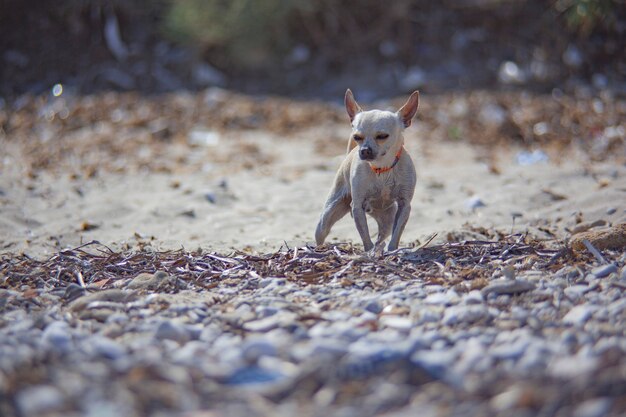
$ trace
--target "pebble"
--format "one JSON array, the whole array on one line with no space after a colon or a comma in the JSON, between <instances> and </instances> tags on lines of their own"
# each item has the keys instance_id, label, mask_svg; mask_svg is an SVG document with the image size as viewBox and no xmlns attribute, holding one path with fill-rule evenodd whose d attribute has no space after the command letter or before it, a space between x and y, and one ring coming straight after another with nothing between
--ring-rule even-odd
<instances>
[{"instance_id":1,"label":"pebble","mask_svg":"<svg viewBox=\"0 0 626 417\"><path fill-rule=\"evenodd\" d=\"M447 308L445 311L442 323L449 326L461 323L474 323L480 320L488 318L490 315L488 309L483 305L458 305Z\"/></svg>"},{"instance_id":2,"label":"pebble","mask_svg":"<svg viewBox=\"0 0 626 417\"><path fill-rule=\"evenodd\" d=\"M260 358L264 356L277 356L278 352L277 348L274 344L267 340L252 340L245 343L242 347L242 356L247 362L252 363L257 363Z\"/></svg>"},{"instance_id":3,"label":"pebble","mask_svg":"<svg viewBox=\"0 0 626 417\"><path fill-rule=\"evenodd\" d=\"M172 340L177 342L181 344L185 344L187 342L191 339L191 335L188 329L184 326L180 324L176 323L172 321L164 321L159 324L156 330L155 334L155 338L161 340Z\"/></svg>"},{"instance_id":4,"label":"pebble","mask_svg":"<svg viewBox=\"0 0 626 417\"><path fill-rule=\"evenodd\" d=\"M413 327L413 323L411 319L407 317L393 316L382 316L380 320L381 325L394 329L402 331L409 331Z\"/></svg>"},{"instance_id":5,"label":"pebble","mask_svg":"<svg viewBox=\"0 0 626 417\"><path fill-rule=\"evenodd\" d=\"M132 289L156 289L168 280L169 276L164 271L158 271L154 274L146 273L142 273L138 275L134 278L128 283L127 288Z\"/></svg>"},{"instance_id":6,"label":"pebble","mask_svg":"<svg viewBox=\"0 0 626 417\"><path fill-rule=\"evenodd\" d=\"M56 321L49 324L42 333L41 340L44 345L61 352L68 352L73 346L72 335L68 324L63 321Z\"/></svg>"},{"instance_id":7,"label":"pebble","mask_svg":"<svg viewBox=\"0 0 626 417\"><path fill-rule=\"evenodd\" d=\"M294 313L283 311L278 313L271 316L260 319L247 322L242 326L246 330L254 332L266 332L273 329L280 327L286 326L293 323L296 317Z\"/></svg>"},{"instance_id":8,"label":"pebble","mask_svg":"<svg viewBox=\"0 0 626 417\"><path fill-rule=\"evenodd\" d=\"M27 416L48 415L60 410L64 404L64 398L62 393L55 387L47 385L35 385L19 392L15 398L18 410L20 415Z\"/></svg>"},{"instance_id":9,"label":"pebble","mask_svg":"<svg viewBox=\"0 0 626 417\"><path fill-rule=\"evenodd\" d=\"M91 302L100 301L106 301L122 303L133 301L136 298L134 293L119 289L112 289L108 290L105 290L82 296L74 301L70 305L70 309L75 312L85 309Z\"/></svg>"},{"instance_id":10,"label":"pebble","mask_svg":"<svg viewBox=\"0 0 626 417\"><path fill-rule=\"evenodd\" d=\"M590 318L597 309L597 307L592 305L587 304L584 304L573 307L563 318L563 323L570 324L580 326L584 325L586 321Z\"/></svg>"},{"instance_id":11,"label":"pebble","mask_svg":"<svg viewBox=\"0 0 626 417\"><path fill-rule=\"evenodd\" d=\"M370 312L374 314L378 314L382 312L382 307L378 301L376 300L370 300L365 306L365 310Z\"/></svg>"},{"instance_id":12,"label":"pebble","mask_svg":"<svg viewBox=\"0 0 626 417\"><path fill-rule=\"evenodd\" d=\"M492 293L500 295L506 294L508 295L513 294L517 294L533 290L537 287L533 283L526 281L517 279L513 280L503 279L505 280L498 280L491 283L482 289L483 296L487 296L487 295Z\"/></svg>"},{"instance_id":13,"label":"pebble","mask_svg":"<svg viewBox=\"0 0 626 417\"><path fill-rule=\"evenodd\" d=\"M573 417L602 417L607 415L612 406L612 402L610 398L594 398L585 401L578 405L573 413Z\"/></svg>"},{"instance_id":14,"label":"pebble","mask_svg":"<svg viewBox=\"0 0 626 417\"><path fill-rule=\"evenodd\" d=\"M597 368L598 362L597 358L580 355L573 355L569 356L555 356L548 365L548 370L552 376L558 378L571 379L589 375Z\"/></svg>"},{"instance_id":15,"label":"pebble","mask_svg":"<svg viewBox=\"0 0 626 417\"><path fill-rule=\"evenodd\" d=\"M451 290L444 293L434 293L429 295L424 299L424 303L428 304L441 305L451 305L459 303L460 298L454 290Z\"/></svg>"},{"instance_id":16,"label":"pebble","mask_svg":"<svg viewBox=\"0 0 626 417\"><path fill-rule=\"evenodd\" d=\"M100 336L94 336L89 339L88 346L89 344L88 350L90 350L92 354L103 357L109 359L118 359L126 355L126 348L121 344L110 339L106 337Z\"/></svg>"},{"instance_id":17,"label":"pebble","mask_svg":"<svg viewBox=\"0 0 626 417\"><path fill-rule=\"evenodd\" d=\"M463 303L466 304L480 304L484 303L484 298L482 293L478 290L472 290L463 297Z\"/></svg>"},{"instance_id":18,"label":"pebble","mask_svg":"<svg viewBox=\"0 0 626 417\"><path fill-rule=\"evenodd\" d=\"M71 283L71 284L67 286L63 295L63 297L66 301L70 302L86 294L86 289L77 284L73 283Z\"/></svg>"},{"instance_id":19,"label":"pebble","mask_svg":"<svg viewBox=\"0 0 626 417\"><path fill-rule=\"evenodd\" d=\"M442 379L446 377L454 361L457 359L458 355L454 350L450 349L451 350L421 350L414 353L410 358L411 362L422 367L437 379Z\"/></svg>"},{"instance_id":20,"label":"pebble","mask_svg":"<svg viewBox=\"0 0 626 417\"><path fill-rule=\"evenodd\" d=\"M486 207L486 204L482 201L480 197L476 196L469 198L465 203L466 208L471 210L473 211L477 209L482 207Z\"/></svg>"},{"instance_id":21,"label":"pebble","mask_svg":"<svg viewBox=\"0 0 626 417\"><path fill-rule=\"evenodd\" d=\"M597 278L602 278L607 276L618 271L618 269L616 265L612 263L609 264L603 265L602 265L592 269L591 273Z\"/></svg>"},{"instance_id":22,"label":"pebble","mask_svg":"<svg viewBox=\"0 0 626 417\"><path fill-rule=\"evenodd\" d=\"M590 287L586 285L574 285L570 287L564 289L564 291L565 295L571 299L576 300L582 298L586 292L588 292Z\"/></svg>"}]
</instances>

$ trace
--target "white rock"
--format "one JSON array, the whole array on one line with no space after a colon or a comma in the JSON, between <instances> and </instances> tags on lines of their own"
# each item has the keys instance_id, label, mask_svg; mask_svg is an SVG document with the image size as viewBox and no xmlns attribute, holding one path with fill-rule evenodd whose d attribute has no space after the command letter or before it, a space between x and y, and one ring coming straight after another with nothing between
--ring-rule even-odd
<instances>
[{"instance_id":1,"label":"white rock","mask_svg":"<svg viewBox=\"0 0 626 417\"><path fill-rule=\"evenodd\" d=\"M380 318L380 323L384 326L392 328L397 330L404 331L409 331L413 327L413 323L411 319L407 317L393 316L384 316Z\"/></svg>"},{"instance_id":2,"label":"white rock","mask_svg":"<svg viewBox=\"0 0 626 417\"><path fill-rule=\"evenodd\" d=\"M56 321L49 324L44 331L41 338L43 345L52 349L63 352L69 351L72 348L73 344L72 336L69 325L65 322L61 321Z\"/></svg>"},{"instance_id":3,"label":"white rock","mask_svg":"<svg viewBox=\"0 0 626 417\"><path fill-rule=\"evenodd\" d=\"M449 290L444 293L434 293L429 295L424 299L424 303L428 304L441 305L450 305L457 304L460 298L457 293L453 290Z\"/></svg>"},{"instance_id":4,"label":"white rock","mask_svg":"<svg viewBox=\"0 0 626 417\"><path fill-rule=\"evenodd\" d=\"M294 313L286 311L282 311L269 317L264 318L257 320L247 322L243 325L244 329L254 332L266 332L270 330L288 325L294 322L297 316Z\"/></svg>"},{"instance_id":5,"label":"white rock","mask_svg":"<svg viewBox=\"0 0 626 417\"><path fill-rule=\"evenodd\" d=\"M110 359L118 359L126 354L126 348L119 343L109 338L102 336L97 335L90 338L88 342L88 349L92 354Z\"/></svg>"},{"instance_id":6,"label":"white rock","mask_svg":"<svg viewBox=\"0 0 626 417\"><path fill-rule=\"evenodd\" d=\"M253 340L245 343L242 347L242 357L248 362L252 363L256 363L261 357L268 356L277 356L278 352L277 348L274 344L267 340Z\"/></svg>"},{"instance_id":7,"label":"white rock","mask_svg":"<svg viewBox=\"0 0 626 417\"><path fill-rule=\"evenodd\" d=\"M595 399L590 399L583 402L577 407L572 417L601 417L606 416L610 409L613 401L609 398L593 398Z\"/></svg>"},{"instance_id":8,"label":"white rock","mask_svg":"<svg viewBox=\"0 0 626 417\"><path fill-rule=\"evenodd\" d=\"M563 318L564 323L578 326L582 326L593 314L598 308L597 306L587 304L584 304L573 307Z\"/></svg>"},{"instance_id":9,"label":"white rock","mask_svg":"<svg viewBox=\"0 0 626 417\"><path fill-rule=\"evenodd\" d=\"M554 357L548 365L548 372L555 377L560 378L569 379L590 374L592 372L596 369L598 362L596 358L583 355L575 355L571 356L560 356Z\"/></svg>"},{"instance_id":10,"label":"white rock","mask_svg":"<svg viewBox=\"0 0 626 417\"><path fill-rule=\"evenodd\" d=\"M484 298L482 294L479 290L472 290L463 297L463 303L466 304L481 304L484 302Z\"/></svg>"},{"instance_id":11,"label":"white rock","mask_svg":"<svg viewBox=\"0 0 626 417\"><path fill-rule=\"evenodd\" d=\"M191 339L191 335L187 328L183 325L170 321L163 321L158 327L155 334L155 338L163 340L172 340L183 344L187 342Z\"/></svg>"},{"instance_id":12,"label":"white rock","mask_svg":"<svg viewBox=\"0 0 626 417\"><path fill-rule=\"evenodd\" d=\"M458 305L447 308L444 314L443 320L443 324L448 325L454 325L460 323L473 323L490 316L488 309L483 305Z\"/></svg>"},{"instance_id":13,"label":"white rock","mask_svg":"<svg viewBox=\"0 0 626 417\"><path fill-rule=\"evenodd\" d=\"M43 385L29 387L23 390L16 395L17 407L19 411L19 415L30 416L36 416L45 413L50 413L58 410L64 405L64 399L62 393L55 387Z\"/></svg>"}]
</instances>

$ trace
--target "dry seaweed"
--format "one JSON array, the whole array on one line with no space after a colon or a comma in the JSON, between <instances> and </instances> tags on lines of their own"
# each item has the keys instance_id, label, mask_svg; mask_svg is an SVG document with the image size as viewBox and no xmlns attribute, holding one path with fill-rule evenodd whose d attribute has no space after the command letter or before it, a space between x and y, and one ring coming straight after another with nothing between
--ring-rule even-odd
<instances>
[{"instance_id":1,"label":"dry seaweed","mask_svg":"<svg viewBox=\"0 0 626 417\"><path fill-rule=\"evenodd\" d=\"M316 248L309 247L283 248L274 253L260 255L237 252L228 255L208 252L179 250L159 251L148 250L117 252L95 241L57 253L45 260L36 260L24 254L18 255L4 254L1 259L0 276L4 277L1 287L18 289L23 288L63 288L72 283L96 289L113 288L118 281L132 278L141 273L165 272L198 288L211 288L227 281L254 278L279 277L305 285L341 280L358 285L384 285L384 276L394 275L407 280L420 280L446 285L454 285L468 280L468 289L478 287L503 266L514 264L521 268L532 265L536 268L553 268L561 266L567 259L560 250L546 248L544 243L530 239L524 235L510 235L498 241L475 241L455 242L397 251L383 255L366 254L349 244L327 245Z\"/></svg>"}]
</instances>

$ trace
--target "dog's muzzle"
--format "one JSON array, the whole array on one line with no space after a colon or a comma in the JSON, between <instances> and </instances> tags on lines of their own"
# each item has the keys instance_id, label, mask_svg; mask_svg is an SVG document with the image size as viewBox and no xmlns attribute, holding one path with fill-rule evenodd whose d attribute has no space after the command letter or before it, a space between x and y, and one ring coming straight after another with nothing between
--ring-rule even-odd
<instances>
[{"instance_id":1,"label":"dog's muzzle","mask_svg":"<svg viewBox=\"0 0 626 417\"><path fill-rule=\"evenodd\" d=\"M361 160L373 160L374 158L374 154L373 150L369 147L361 147L359 151L359 156Z\"/></svg>"}]
</instances>

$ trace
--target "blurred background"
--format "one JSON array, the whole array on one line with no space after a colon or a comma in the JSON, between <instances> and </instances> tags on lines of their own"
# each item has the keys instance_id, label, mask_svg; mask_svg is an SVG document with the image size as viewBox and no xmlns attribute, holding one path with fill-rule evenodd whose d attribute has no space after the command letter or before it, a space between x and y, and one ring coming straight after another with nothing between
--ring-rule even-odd
<instances>
[{"instance_id":1,"label":"blurred background","mask_svg":"<svg viewBox=\"0 0 626 417\"><path fill-rule=\"evenodd\" d=\"M626 92L626 3L621 0L403 0L388 2L373 0L262 0L56 0L0 0L0 96L48 92L56 84L80 93L109 90L157 93L184 89L195 90L216 86L256 94L276 94L307 98L340 99L347 85L356 90L363 101L402 94L417 88L430 92L487 88L521 88L549 92L555 87L567 90L582 84Z\"/></svg>"}]
</instances>

